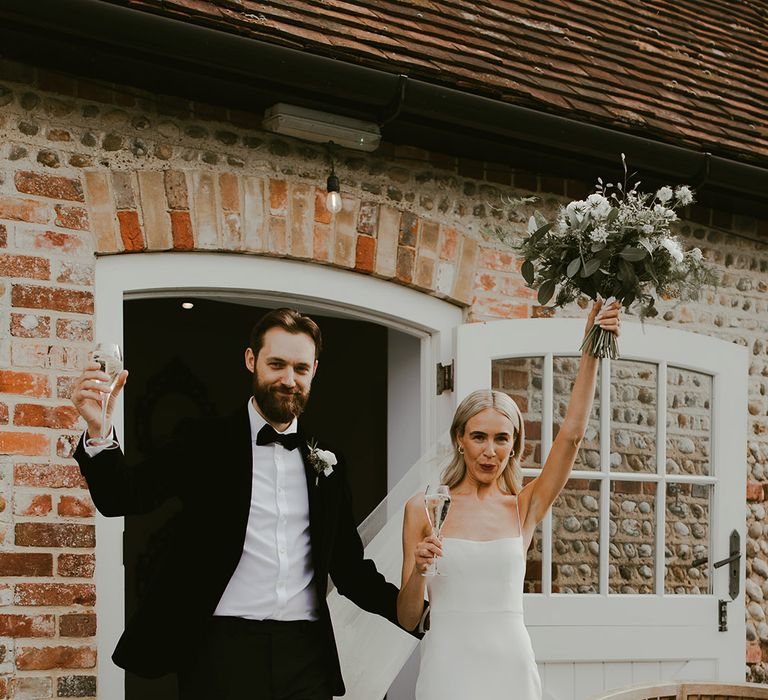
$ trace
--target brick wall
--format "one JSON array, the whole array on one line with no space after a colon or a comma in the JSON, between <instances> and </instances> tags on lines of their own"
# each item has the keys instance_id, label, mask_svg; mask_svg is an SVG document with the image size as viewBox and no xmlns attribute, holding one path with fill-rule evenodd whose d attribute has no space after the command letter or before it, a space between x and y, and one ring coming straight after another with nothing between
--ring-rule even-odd
<instances>
[{"instance_id":1,"label":"brick wall","mask_svg":"<svg viewBox=\"0 0 768 700\"><path fill-rule=\"evenodd\" d=\"M337 162L345 208L334 217L325 209L323 184L329 171L322 148L260 132L259 116L150 95L119 86L92 83L0 60L0 496L0 697L93 697L96 693L94 510L71 454L81 427L68 401L71 383L93 342L95 256L166 250L201 250L310 260L407 285L464 307L469 321L551 315L524 286L515 257L484 232L502 216L492 206L503 194L540 192L540 208L554 212L559 203L586 194L588 185L386 143L375 155L340 152ZM763 485L768 479L766 312L768 257L762 238L768 239L768 223L693 206L681 231L724 272L722 287L697 304L678 307L664 303L658 323L712 335L751 347L748 465L750 612L752 619L747 653L754 679L764 679L763 652L768 660L768 625L760 617L768 554L761 539L765 517ZM595 555L582 523L592 517L593 484L573 481L557 506L581 518L579 531L563 530L564 551L556 554L561 585L592 586L596 576ZM535 392L522 381L526 368L508 367L512 391L533 415L537 410ZM631 557L630 579L641 586L643 555L631 556L630 540L614 556L618 573ZM678 411L684 428L702 429L701 405ZM630 500L638 511L651 495L615 493L616 516ZM527 464L540 460L535 418L530 419ZM628 410L648 410L640 382L625 399ZM592 433L585 444L582 463L589 464L599 437ZM648 459L633 440L621 459ZM561 367L556 391L567 395L569 368ZM691 514L701 495L679 494ZM522 227L528 215L520 211L509 224ZM697 453L688 459L699 470L706 455ZM682 536L679 546L696 547L695 538ZM584 315L576 306L559 315ZM646 429L634 423L634 437Z\"/></svg>"}]
</instances>

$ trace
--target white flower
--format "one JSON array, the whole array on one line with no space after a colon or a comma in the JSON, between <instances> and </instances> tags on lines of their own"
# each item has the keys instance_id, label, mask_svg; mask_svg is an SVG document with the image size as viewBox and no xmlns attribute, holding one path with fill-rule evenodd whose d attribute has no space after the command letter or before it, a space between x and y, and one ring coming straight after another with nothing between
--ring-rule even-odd
<instances>
[{"instance_id":1,"label":"white flower","mask_svg":"<svg viewBox=\"0 0 768 700\"><path fill-rule=\"evenodd\" d=\"M595 193L588 196L586 203L589 211L594 218L605 218L610 212L612 207L609 201L603 195Z\"/></svg>"},{"instance_id":2,"label":"white flower","mask_svg":"<svg viewBox=\"0 0 768 700\"><path fill-rule=\"evenodd\" d=\"M681 205L685 206L689 204L693 201L693 194L688 186L683 185L676 188L675 192L675 196L677 200Z\"/></svg>"},{"instance_id":3,"label":"white flower","mask_svg":"<svg viewBox=\"0 0 768 700\"><path fill-rule=\"evenodd\" d=\"M659 246L664 248L668 251L670 255L677 263L681 263L683 261L684 255L680 244L675 240L666 236L660 243Z\"/></svg>"},{"instance_id":4,"label":"white flower","mask_svg":"<svg viewBox=\"0 0 768 700\"><path fill-rule=\"evenodd\" d=\"M608 231L605 226L599 225L594 228L589 235L589 238L594 242L601 243L605 243L608 237Z\"/></svg>"},{"instance_id":5,"label":"white flower","mask_svg":"<svg viewBox=\"0 0 768 700\"><path fill-rule=\"evenodd\" d=\"M697 262L701 261L703 257L702 251L697 247L688 252L692 259Z\"/></svg>"},{"instance_id":6,"label":"white flower","mask_svg":"<svg viewBox=\"0 0 768 700\"><path fill-rule=\"evenodd\" d=\"M650 234L648 235L653 234L654 230L654 229L653 225L649 224L643 224L642 229L643 233Z\"/></svg>"},{"instance_id":7,"label":"white flower","mask_svg":"<svg viewBox=\"0 0 768 700\"><path fill-rule=\"evenodd\" d=\"M654 212L659 216L664 218L668 221L673 221L677 220L677 216L675 212L671 209L667 208L660 204L656 204L654 207Z\"/></svg>"},{"instance_id":8,"label":"white flower","mask_svg":"<svg viewBox=\"0 0 768 700\"><path fill-rule=\"evenodd\" d=\"M656 199L663 204L673 198L673 190L668 186L664 186L657 191L656 195Z\"/></svg>"},{"instance_id":9,"label":"white flower","mask_svg":"<svg viewBox=\"0 0 768 700\"><path fill-rule=\"evenodd\" d=\"M572 224L581 223L584 217L585 211L587 206L586 202L582 200L573 201L568 204L566 208L566 213Z\"/></svg>"},{"instance_id":10,"label":"white flower","mask_svg":"<svg viewBox=\"0 0 768 700\"><path fill-rule=\"evenodd\" d=\"M326 450L319 449L316 445L311 442L308 445L309 449L308 460L316 474L316 485L318 485L320 473L328 478L333 472L333 466L337 464L337 458L333 452Z\"/></svg>"}]
</instances>

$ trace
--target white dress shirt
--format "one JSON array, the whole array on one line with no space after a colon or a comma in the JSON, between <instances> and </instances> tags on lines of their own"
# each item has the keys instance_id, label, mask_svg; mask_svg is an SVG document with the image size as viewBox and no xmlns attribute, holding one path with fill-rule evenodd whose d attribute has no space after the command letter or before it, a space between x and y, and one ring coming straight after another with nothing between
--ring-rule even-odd
<instances>
[{"instance_id":1,"label":"white dress shirt","mask_svg":"<svg viewBox=\"0 0 768 700\"><path fill-rule=\"evenodd\" d=\"M312 581L314 573L311 558L308 491L304 464L299 449L287 450L279 443L260 446L256 445L256 436L267 421L255 410L253 400L248 401L252 446L252 495L243 552L240 560L214 612L215 616L234 616L259 620L317 620L317 597ZM298 420L294 420L284 433L296 433Z\"/></svg>"}]
</instances>

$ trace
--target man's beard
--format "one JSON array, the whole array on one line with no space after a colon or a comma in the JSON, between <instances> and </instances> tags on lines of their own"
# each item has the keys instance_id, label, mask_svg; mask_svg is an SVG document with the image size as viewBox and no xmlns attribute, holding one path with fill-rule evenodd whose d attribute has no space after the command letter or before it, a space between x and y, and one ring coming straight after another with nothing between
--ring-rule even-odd
<instances>
[{"instance_id":1,"label":"man's beard","mask_svg":"<svg viewBox=\"0 0 768 700\"><path fill-rule=\"evenodd\" d=\"M279 385L270 385L259 381L258 373L254 372L253 383L253 392L257 405L268 420L275 423L289 423L304 411L309 397L309 391L303 394L298 387L290 396L282 396L277 393L283 387Z\"/></svg>"}]
</instances>

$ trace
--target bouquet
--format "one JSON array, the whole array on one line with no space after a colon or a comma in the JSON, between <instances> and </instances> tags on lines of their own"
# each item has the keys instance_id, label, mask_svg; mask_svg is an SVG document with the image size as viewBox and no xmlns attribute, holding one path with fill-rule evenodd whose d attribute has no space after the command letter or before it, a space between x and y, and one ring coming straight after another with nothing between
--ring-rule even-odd
<instances>
[{"instance_id":1,"label":"bouquet","mask_svg":"<svg viewBox=\"0 0 768 700\"><path fill-rule=\"evenodd\" d=\"M594 191L585 200L573 201L561 209L555 222L548 222L538 210L529 218L527 235L517 244L504 233L496 233L524 258L521 272L528 286L538 290L538 302L544 306L555 296L555 307L561 307L583 294L593 299L603 298L605 307L617 300L626 308L636 304L641 319L657 316L656 297L696 300L703 285L717 284L717 275L704 263L701 249L695 248L686 252L671 230L671 225L679 219L675 210L693 202L693 193L687 185L661 187L655 194L638 192L639 181L627 190L627 169L623 153L624 183L604 183L600 177ZM618 349L615 335L594 325L581 345L596 357L618 358ZM511 204L530 203L534 197L507 202Z\"/></svg>"}]
</instances>

